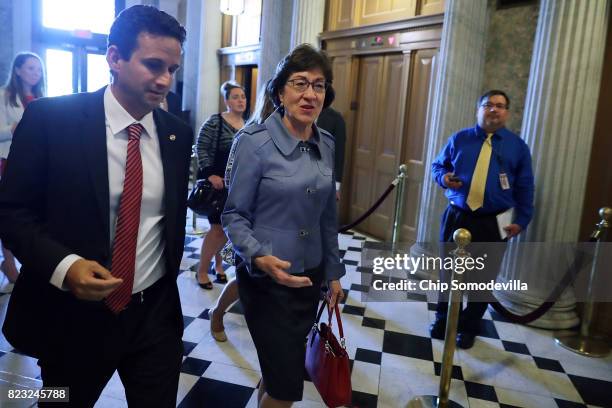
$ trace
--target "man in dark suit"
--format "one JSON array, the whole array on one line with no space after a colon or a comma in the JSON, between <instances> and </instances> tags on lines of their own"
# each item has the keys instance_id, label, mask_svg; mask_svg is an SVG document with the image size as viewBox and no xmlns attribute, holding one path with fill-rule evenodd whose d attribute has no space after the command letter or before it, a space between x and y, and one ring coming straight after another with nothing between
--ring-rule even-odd
<instances>
[{"instance_id":1,"label":"man in dark suit","mask_svg":"<svg viewBox=\"0 0 612 408\"><path fill-rule=\"evenodd\" d=\"M343 174L346 139L346 124L341 114L330 107L323 109L317 120L317 126L331 133L335 140L335 155L334 162L337 199L340 197L340 190Z\"/></svg>"},{"instance_id":2,"label":"man in dark suit","mask_svg":"<svg viewBox=\"0 0 612 408\"><path fill-rule=\"evenodd\" d=\"M43 384L48 387L69 387L70 403L61 406L89 407L94 405L105 385L116 369L124 385L129 406L143 407L175 407L182 356L182 316L176 279L183 250L189 159L193 137L190 127L158 108L179 66L185 31L174 18L150 6L134 6L122 12L112 25L108 41L107 60L113 76L112 84L96 92L42 99L30 104L16 131L9 159L10 165L0 184L0 237L24 265L11 297L3 330L6 337L17 349L39 359Z\"/></svg>"}]
</instances>

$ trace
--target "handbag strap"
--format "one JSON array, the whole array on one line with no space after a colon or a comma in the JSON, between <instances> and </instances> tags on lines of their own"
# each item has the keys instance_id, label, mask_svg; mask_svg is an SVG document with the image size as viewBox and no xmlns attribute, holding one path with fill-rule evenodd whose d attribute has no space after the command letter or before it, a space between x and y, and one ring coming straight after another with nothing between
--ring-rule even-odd
<instances>
[{"instance_id":1,"label":"handbag strap","mask_svg":"<svg viewBox=\"0 0 612 408\"><path fill-rule=\"evenodd\" d=\"M216 144L215 149L215 154L213 160L214 160L213 165L214 167L217 163L219 154L219 148L220 140L222 136L223 128L223 118L221 113L218 113L219 124L217 132Z\"/></svg>"},{"instance_id":2,"label":"handbag strap","mask_svg":"<svg viewBox=\"0 0 612 408\"><path fill-rule=\"evenodd\" d=\"M345 348L345 340L344 336L342 323L339 310L337 301L333 309L336 315L341 344ZM328 304L327 298L325 298L321 305L317 314L315 325L319 323L321 317L324 309ZM331 329L331 324L332 312L328 309L328 325Z\"/></svg>"}]
</instances>

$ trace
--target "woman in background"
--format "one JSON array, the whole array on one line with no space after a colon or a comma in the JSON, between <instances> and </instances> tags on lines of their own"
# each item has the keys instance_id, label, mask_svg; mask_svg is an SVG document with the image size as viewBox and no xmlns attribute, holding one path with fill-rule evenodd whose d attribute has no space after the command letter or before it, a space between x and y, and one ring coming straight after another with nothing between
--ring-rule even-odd
<instances>
[{"instance_id":1,"label":"woman in background","mask_svg":"<svg viewBox=\"0 0 612 408\"><path fill-rule=\"evenodd\" d=\"M234 277L224 288L214 307L209 310L210 328L211 335L216 341L223 342L227 341L227 336L224 329L223 321L223 317L227 309L239 298L237 282ZM256 106L253 114L248 121L246 126L261 124L273 113L275 109L272 101L269 96L266 86L257 99Z\"/></svg>"},{"instance_id":2,"label":"woman in background","mask_svg":"<svg viewBox=\"0 0 612 408\"><path fill-rule=\"evenodd\" d=\"M29 52L23 52L16 55L12 63L10 75L6 85L0 89L0 178L4 173L14 131L22 117L24 110L30 102L44 95L44 78L42 61L36 54ZM0 269L7 277L12 284L17 280L18 273L14 257L8 249L2 247L2 252L4 259L0 265Z\"/></svg>"},{"instance_id":3,"label":"woman in background","mask_svg":"<svg viewBox=\"0 0 612 408\"><path fill-rule=\"evenodd\" d=\"M198 179L208 179L215 189L224 189L224 175L230 149L235 135L244 125L243 115L246 109L246 96L242 86L233 81L228 81L222 84L220 91L224 99L227 108L225 112L213 115L203 124L200 130L196 146L199 168ZM214 255L215 259L214 270L217 275L217 281L221 283L228 283L222 265L221 257L218 253L227 240L221 225L220 212L208 216L210 230L206 235L201 247L200 261L196 278L200 287L212 291L213 285L208 276L212 271L211 263Z\"/></svg>"}]
</instances>

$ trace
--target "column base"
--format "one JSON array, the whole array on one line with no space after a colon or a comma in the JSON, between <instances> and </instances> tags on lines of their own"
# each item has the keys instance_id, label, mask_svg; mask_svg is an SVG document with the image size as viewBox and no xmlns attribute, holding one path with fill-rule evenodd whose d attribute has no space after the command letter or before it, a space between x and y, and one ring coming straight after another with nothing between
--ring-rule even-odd
<instances>
[{"instance_id":1,"label":"column base","mask_svg":"<svg viewBox=\"0 0 612 408\"><path fill-rule=\"evenodd\" d=\"M580 321L576 311L575 297L572 288L567 288L554 305L541 317L527 324L529 326L546 329L569 329L577 326ZM494 296L498 299L499 303L509 311L518 315L525 315L540 306L544 301L544 297L528 292L504 291L495 291Z\"/></svg>"}]
</instances>

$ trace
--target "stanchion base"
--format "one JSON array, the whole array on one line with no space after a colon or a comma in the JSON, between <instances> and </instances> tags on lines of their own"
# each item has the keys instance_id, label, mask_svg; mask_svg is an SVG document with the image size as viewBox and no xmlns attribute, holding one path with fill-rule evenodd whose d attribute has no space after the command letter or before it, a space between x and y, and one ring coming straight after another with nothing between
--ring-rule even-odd
<instances>
[{"instance_id":1,"label":"stanchion base","mask_svg":"<svg viewBox=\"0 0 612 408\"><path fill-rule=\"evenodd\" d=\"M597 337L588 337L582 336L578 333L565 333L563 334L557 334L555 340L557 344L573 352L591 357L606 357L610 352L610 347L608 342L606 339Z\"/></svg>"},{"instance_id":2,"label":"stanchion base","mask_svg":"<svg viewBox=\"0 0 612 408\"><path fill-rule=\"evenodd\" d=\"M405 408L443 408L438 405L438 396L432 395L427 395L425 396L419 396L412 399ZM447 406L444 408L463 408L463 406L449 399Z\"/></svg>"}]
</instances>

